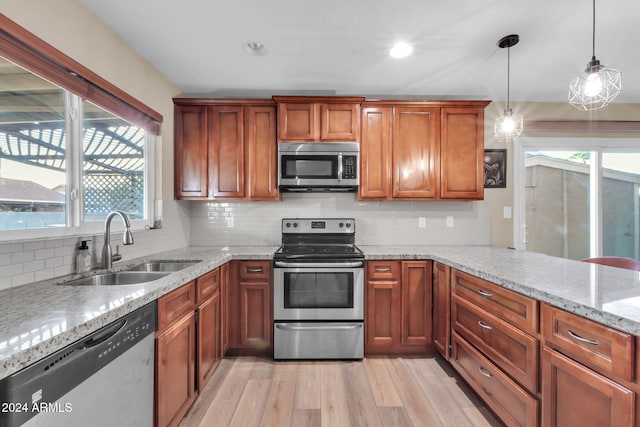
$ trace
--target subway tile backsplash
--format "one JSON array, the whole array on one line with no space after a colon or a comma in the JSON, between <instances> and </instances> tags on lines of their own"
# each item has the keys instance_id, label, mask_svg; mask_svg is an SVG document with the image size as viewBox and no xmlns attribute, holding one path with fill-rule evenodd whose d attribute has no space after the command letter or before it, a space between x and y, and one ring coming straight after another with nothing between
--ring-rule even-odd
<instances>
[{"instance_id":1,"label":"subway tile backsplash","mask_svg":"<svg viewBox=\"0 0 640 427\"><path fill-rule=\"evenodd\" d=\"M282 217L352 217L356 219L356 243L362 245L412 245L447 244L490 245L490 215L488 203L482 201L476 202L362 202L355 200L355 194L329 194L325 193L309 194L296 194L284 193L280 202L191 202L191 227L190 244L196 246L219 245L280 245L281 221ZM454 228L446 228L446 216L454 216ZM426 218L426 228L418 228L418 217Z\"/></svg>"},{"instance_id":2,"label":"subway tile backsplash","mask_svg":"<svg viewBox=\"0 0 640 427\"><path fill-rule=\"evenodd\" d=\"M118 245L124 261L190 245L197 246L242 245L275 246L280 245L281 233L280 226L282 217L352 217L356 219L356 243L362 245L418 245L441 244L464 245L490 245L490 210L488 202L362 202L355 200L355 194L294 194L284 193L280 202L241 202L163 201L163 229L150 231L134 231L135 244L130 246ZM0 243L0 289L71 274L75 271L75 256L80 240L92 239L93 266L98 266L103 239L101 235L5 243ZM114 254L121 237L121 232L114 231L111 241ZM454 217L454 228L446 228L446 216ZM418 228L419 217L426 218L426 227Z\"/></svg>"},{"instance_id":3,"label":"subway tile backsplash","mask_svg":"<svg viewBox=\"0 0 640 427\"><path fill-rule=\"evenodd\" d=\"M75 272L75 257L80 241L90 239L90 247L92 251L93 266L98 266L100 253L103 241L103 235L32 240L22 242L0 243L0 290L27 283L49 279L55 277L67 275ZM135 245L127 246L118 245L120 252L123 256L123 260L127 260L148 255L162 251L188 246L189 228L189 206L179 202L171 201L163 201L163 228L159 230L148 231L142 230L133 231ZM111 241L114 254L122 235L121 231L114 231ZM113 230L121 229L114 225Z\"/></svg>"}]
</instances>

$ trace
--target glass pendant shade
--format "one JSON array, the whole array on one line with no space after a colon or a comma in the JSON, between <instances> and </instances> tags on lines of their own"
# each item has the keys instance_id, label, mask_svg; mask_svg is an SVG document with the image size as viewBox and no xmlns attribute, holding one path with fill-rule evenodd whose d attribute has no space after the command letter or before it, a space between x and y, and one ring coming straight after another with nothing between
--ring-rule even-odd
<instances>
[{"instance_id":1,"label":"glass pendant shade","mask_svg":"<svg viewBox=\"0 0 640 427\"><path fill-rule=\"evenodd\" d=\"M519 136L523 130L523 117L518 114L514 114L509 106L504 111L503 115L497 118L496 117L494 130L496 139L501 142L508 142Z\"/></svg>"},{"instance_id":2,"label":"glass pendant shade","mask_svg":"<svg viewBox=\"0 0 640 427\"><path fill-rule=\"evenodd\" d=\"M569 102L576 108L583 111L596 110L606 107L621 91L621 72L618 70L601 65L599 61L594 57L587 67L584 72L577 77L570 83L569 90Z\"/></svg>"}]
</instances>

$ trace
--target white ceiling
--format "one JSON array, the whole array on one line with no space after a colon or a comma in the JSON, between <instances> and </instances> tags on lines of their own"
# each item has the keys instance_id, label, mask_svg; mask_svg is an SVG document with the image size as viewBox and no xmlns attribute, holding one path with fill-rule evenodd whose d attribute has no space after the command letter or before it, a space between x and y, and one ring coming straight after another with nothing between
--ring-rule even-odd
<instances>
[{"instance_id":1,"label":"white ceiling","mask_svg":"<svg viewBox=\"0 0 640 427\"><path fill-rule=\"evenodd\" d=\"M511 49L511 101L566 102L569 82L584 69L591 58L592 2L588 0L228 0L176 0L159 2L155 0L80 0L103 20L186 94L212 96L252 96L267 97L273 94L318 93L405 97L426 97L434 99L486 99L502 101L506 99L507 51L497 47L497 41L506 34L520 34L520 43ZM640 0L599 0L596 5L596 57L605 65L621 70L623 91L614 102L640 103ZM390 47L399 39L414 44L414 54L404 59L393 59L387 54ZM242 48L247 41L260 41L268 48L268 55L257 57L247 55Z\"/></svg>"}]
</instances>

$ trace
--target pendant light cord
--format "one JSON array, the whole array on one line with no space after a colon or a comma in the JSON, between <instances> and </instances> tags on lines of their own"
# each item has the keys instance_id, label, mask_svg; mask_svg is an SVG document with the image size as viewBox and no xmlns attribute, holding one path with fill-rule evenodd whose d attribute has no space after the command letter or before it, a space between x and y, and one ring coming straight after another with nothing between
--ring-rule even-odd
<instances>
[{"instance_id":1,"label":"pendant light cord","mask_svg":"<svg viewBox=\"0 0 640 427\"><path fill-rule=\"evenodd\" d=\"M510 109L510 47L507 48L508 55L508 59L507 76L507 109Z\"/></svg>"},{"instance_id":2,"label":"pendant light cord","mask_svg":"<svg viewBox=\"0 0 640 427\"><path fill-rule=\"evenodd\" d=\"M592 5L593 3L592 12L592 61L596 59L595 54L595 30L596 20L595 13L596 15L595 6L596 1L594 0L593 0Z\"/></svg>"}]
</instances>

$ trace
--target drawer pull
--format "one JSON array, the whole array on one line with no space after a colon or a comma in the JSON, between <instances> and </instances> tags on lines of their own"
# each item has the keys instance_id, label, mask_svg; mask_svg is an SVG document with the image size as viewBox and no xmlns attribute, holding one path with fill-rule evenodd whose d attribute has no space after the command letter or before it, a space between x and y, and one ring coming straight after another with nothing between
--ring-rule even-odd
<instances>
[{"instance_id":1,"label":"drawer pull","mask_svg":"<svg viewBox=\"0 0 640 427\"><path fill-rule=\"evenodd\" d=\"M481 320L479 320L478 323L481 327L488 330L492 330L493 328L493 327L485 323Z\"/></svg>"},{"instance_id":2,"label":"drawer pull","mask_svg":"<svg viewBox=\"0 0 640 427\"><path fill-rule=\"evenodd\" d=\"M382 267L376 266L375 268L375 272L391 272L391 267L387 266L388 267Z\"/></svg>"},{"instance_id":3,"label":"drawer pull","mask_svg":"<svg viewBox=\"0 0 640 427\"><path fill-rule=\"evenodd\" d=\"M493 295L493 293L485 291L481 289L477 291L478 294L485 297L492 297Z\"/></svg>"},{"instance_id":4,"label":"drawer pull","mask_svg":"<svg viewBox=\"0 0 640 427\"><path fill-rule=\"evenodd\" d=\"M246 270L247 273L261 273L263 272L263 268L261 267L254 268L250 267L247 267Z\"/></svg>"},{"instance_id":5,"label":"drawer pull","mask_svg":"<svg viewBox=\"0 0 640 427\"><path fill-rule=\"evenodd\" d=\"M483 375L489 378L492 378L492 374L486 370L486 369L481 366L479 368L479 372Z\"/></svg>"},{"instance_id":6,"label":"drawer pull","mask_svg":"<svg viewBox=\"0 0 640 427\"><path fill-rule=\"evenodd\" d=\"M597 340L593 340L581 337L570 330L568 330L568 335L572 338L578 341L593 345L599 345L599 343Z\"/></svg>"}]
</instances>

